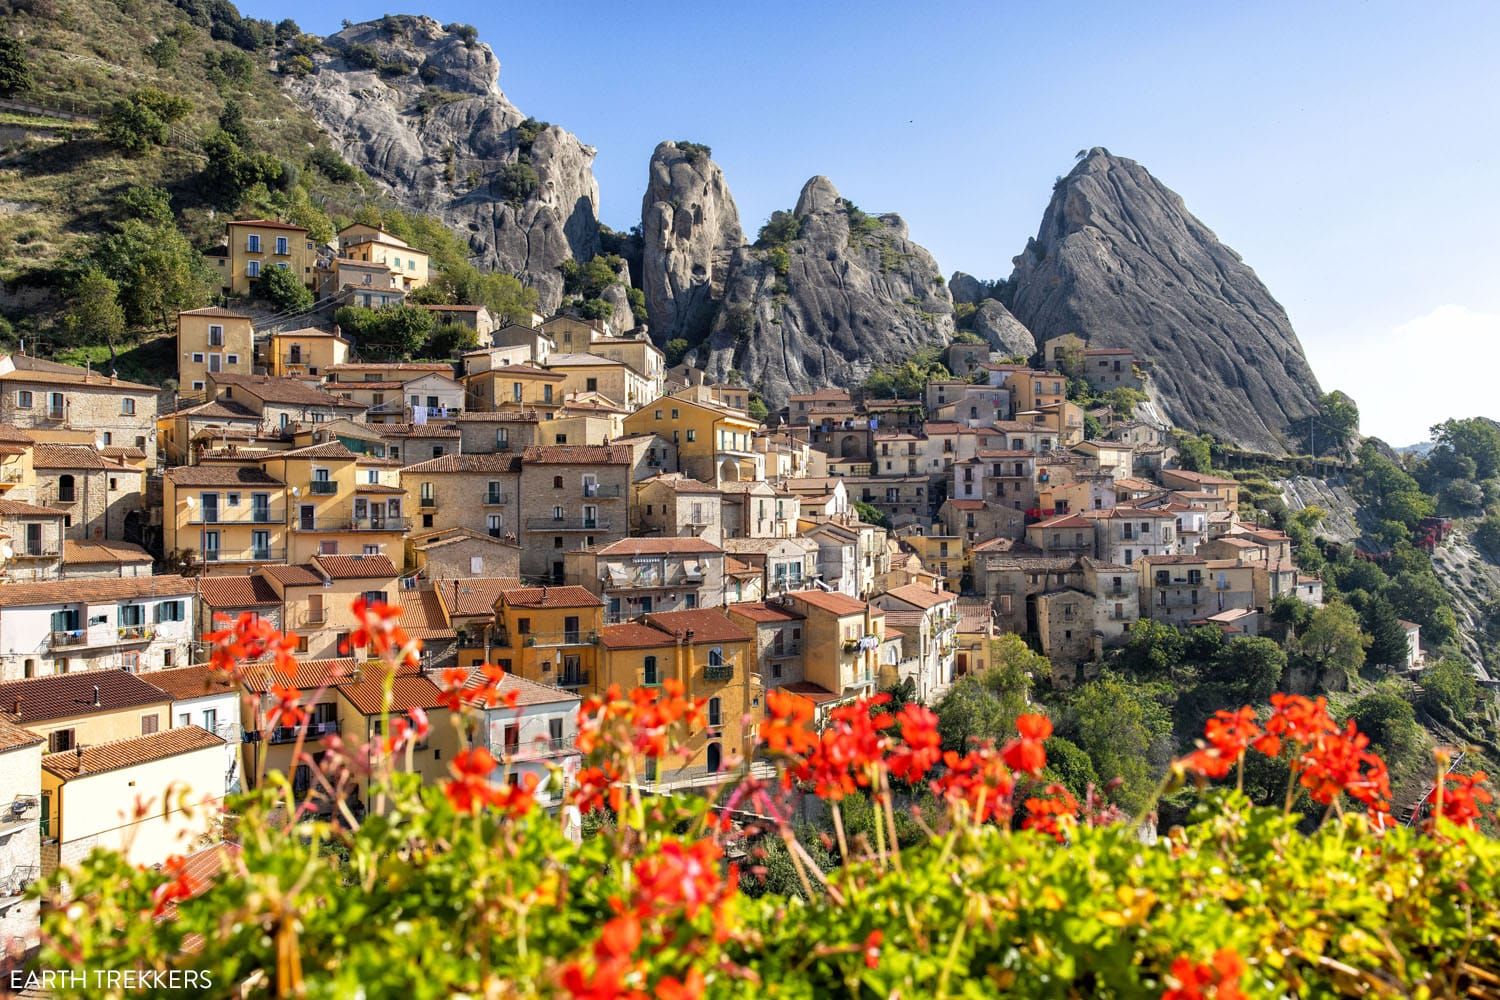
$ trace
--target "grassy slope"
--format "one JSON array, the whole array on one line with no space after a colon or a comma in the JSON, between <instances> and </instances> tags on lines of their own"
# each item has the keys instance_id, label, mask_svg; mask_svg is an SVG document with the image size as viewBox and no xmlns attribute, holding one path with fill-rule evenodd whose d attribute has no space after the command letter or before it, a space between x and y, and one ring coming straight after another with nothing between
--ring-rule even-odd
<instances>
[{"instance_id":1,"label":"grassy slope","mask_svg":"<svg viewBox=\"0 0 1500 1000\"><path fill-rule=\"evenodd\" d=\"M42 18L25 12L6 15L7 29L28 44L36 80L35 97L47 101L75 101L87 106L104 105L142 86L154 86L190 98L195 108L180 129L198 138L211 131L227 97L238 97L259 147L301 167L309 150L323 137L320 129L282 93L263 53L251 54L256 64L250 85L218 91L204 68L206 53L238 51L230 43L211 39L206 27L192 25L186 14L163 0L55 0L55 16ZM188 144L177 144L133 158L124 156L80 129L65 141L39 134L25 141L0 144L0 189L7 204L0 207L0 279L46 285L50 267L118 218L117 197L132 184L154 183L170 190L183 228L200 248L210 247L222 234L222 222L201 204L187 182L203 167L202 157ZM174 66L158 68L144 50L175 25L189 26ZM351 189L340 191L313 171L303 169L313 196L349 197Z\"/></svg>"}]
</instances>

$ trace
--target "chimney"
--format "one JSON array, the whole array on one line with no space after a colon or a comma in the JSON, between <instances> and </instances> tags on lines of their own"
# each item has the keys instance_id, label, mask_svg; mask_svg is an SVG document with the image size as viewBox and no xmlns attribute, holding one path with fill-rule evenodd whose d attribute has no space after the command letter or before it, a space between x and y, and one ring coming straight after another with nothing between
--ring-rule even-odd
<instances>
[{"instance_id":1,"label":"chimney","mask_svg":"<svg viewBox=\"0 0 1500 1000\"><path fill-rule=\"evenodd\" d=\"M101 707L100 690L98 685L93 685L93 700L92 707L97 708Z\"/></svg>"},{"instance_id":2,"label":"chimney","mask_svg":"<svg viewBox=\"0 0 1500 1000\"><path fill-rule=\"evenodd\" d=\"M84 753L83 747L80 745L75 747L77 766L77 772L81 775L84 771L83 759Z\"/></svg>"},{"instance_id":3,"label":"chimney","mask_svg":"<svg viewBox=\"0 0 1500 1000\"><path fill-rule=\"evenodd\" d=\"M18 695L14 701L14 714L18 717L18 721L21 716L22 712L22 697Z\"/></svg>"}]
</instances>

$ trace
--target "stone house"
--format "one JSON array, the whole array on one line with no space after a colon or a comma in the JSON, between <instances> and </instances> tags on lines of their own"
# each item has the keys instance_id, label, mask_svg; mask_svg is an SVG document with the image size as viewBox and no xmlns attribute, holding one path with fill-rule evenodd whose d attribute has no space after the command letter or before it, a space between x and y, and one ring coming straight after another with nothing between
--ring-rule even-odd
<instances>
[{"instance_id":1,"label":"stone house","mask_svg":"<svg viewBox=\"0 0 1500 1000\"><path fill-rule=\"evenodd\" d=\"M416 506L416 533L461 528L481 530L491 538L517 540L522 534L520 497L521 457L512 453L452 454L405 466L400 471L400 483L406 494Z\"/></svg>"},{"instance_id":2,"label":"stone house","mask_svg":"<svg viewBox=\"0 0 1500 1000\"><path fill-rule=\"evenodd\" d=\"M566 377L563 373L550 371L528 364L509 364L503 366L474 371L463 376L467 411L491 412L512 410L537 411L551 417L563 404L564 395L561 387Z\"/></svg>"},{"instance_id":3,"label":"stone house","mask_svg":"<svg viewBox=\"0 0 1500 1000\"><path fill-rule=\"evenodd\" d=\"M491 336L497 325L496 320L485 305L459 305L427 304L423 303L422 307L433 314L437 324L451 324L464 326L475 332L476 339L481 348L486 348L492 343Z\"/></svg>"},{"instance_id":4,"label":"stone house","mask_svg":"<svg viewBox=\"0 0 1500 1000\"><path fill-rule=\"evenodd\" d=\"M155 466L157 449L155 430L160 389L118 379L85 369L16 354L0 355L0 424L24 429L51 432L72 432L101 447L118 446L139 448L144 452L147 466Z\"/></svg>"},{"instance_id":5,"label":"stone house","mask_svg":"<svg viewBox=\"0 0 1500 1000\"><path fill-rule=\"evenodd\" d=\"M258 416L262 428L285 430L296 424L313 424L345 417L356 419L363 417L365 406L332 394L293 378L225 374L207 376L211 398L233 400Z\"/></svg>"},{"instance_id":6,"label":"stone house","mask_svg":"<svg viewBox=\"0 0 1500 1000\"><path fill-rule=\"evenodd\" d=\"M188 405L160 416L157 422L158 447L169 466L195 464L200 452L213 445L254 436L261 428L261 417L255 412L231 399L213 399L205 402Z\"/></svg>"},{"instance_id":7,"label":"stone house","mask_svg":"<svg viewBox=\"0 0 1500 1000\"><path fill-rule=\"evenodd\" d=\"M348 361L351 344L336 329L332 331L309 327L286 331L272 332L264 344L261 364L273 377L319 377L328 367Z\"/></svg>"},{"instance_id":8,"label":"stone house","mask_svg":"<svg viewBox=\"0 0 1500 1000\"><path fill-rule=\"evenodd\" d=\"M759 601L731 604L726 607L729 617L755 632L755 655L762 688L768 690L804 681L803 638L805 616L786 604L776 604Z\"/></svg>"},{"instance_id":9,"label":"stone house","mask_svg":"<svg viewBox=\"0 0 1500 1000\"><path fill-rule=\"evenodd\" d=\"M816 576L817 543L809 539L794 536L770 538L725 538L724 550L740 561L762 572L762 593L768 597L800 589L808 585Z\"/></svg>"},{"instance_id":10,"label":"stone house","mask_svg":"<svg viewBox=\"0 0 1500 1000\"><path fill-rule=\"evenodd\" d=\"M509 536L494 537L486 532L466 527L451 527L429 531L418 531L408 534L405 543L405 568L408 573L419 573L423 578L432 579L469 575L520 578L520 546Z\"/></svg>"},{"instance_id":11,"label":"stone house","mask_svg":"<svg viewBox=\"0 0 1500 1000\"><path fill-rule=\"evenodd\" d=\"M0 817L0 950L16 946L23 952L39 944L39 900L25 898L24 890L41 877L41 762L45 741L42 737L22 728L0 713L0 804L4 805Z\"/></svg>"},{"instance_id":12,"label":"stone house","mask_svg":"<svg viewBox=\"0 0 1500 1000\"><path fill-rule=\"evenodd\" d=\"M898 627L920 638L915 676L918 699L927 701L941 694L953 681L957 647L958 595L935 586L911 584L876 595L871 603L887 613L887 628Z\"/></svg>"},{"instance_id":13,"label":"stone house","mask_svg":"<svg viewBox=\"0 0 1500 1000\"><path fill-rule=\"evenodd\" d=\"M523 450L518 490L521 518L522 576L561 581L565 574L565 550L602 546L627 536L629 528L630 487L633 452L625 446L536 446Z\"/></svg>"},{"instance_id":14,"label":"stone house","mask_svg":"<svg viewBox=\"0 0 1500 1000\"><path fill-rule=\"evenodd\" d=\"M460 434L459 451L465 454L508 452L518 452L527 447L540 444L537 434L539 415L538 411L516 410L505 410L494 412L466 412L444 422L444 426L455 426Z\"/></svg>"},{"instance_id":15,"label":"stone house","mask_svg":"<svg viewBox=\"0 0 1500 1000\"><path fill-rule=\"evenodd\" d=\"M722 519L722 494L713 487L679 473L660 473L633 483L632 530L638 534L698 538L716 545L722 542L724 535Z\"/></svg>"},{"instance_id":16,"label":"stone house","mask_svg":"<svg viewBox=\"0 0 1500 1000\"><path fill-rule=\"evenodd\" d=\"M119 670L130 672L188 663L196 615L194 582L177 575L64 580L9 584L0 588L0 677L11 679L86 671Z\"/></svg>"},{"instance_id":17,"label":"stone house","mask_svg":"<svg viewBox=\"0 0 1500 1000\"><path fill-rule=\"evenodd\" d=\"M606 620L616 622L649 613L721 606L724 602L724 551L717 546L696 537L630 537L593 549L569 550L564 554L566 582L581 586L604 599Z\"/></svg>"}]
</instances>

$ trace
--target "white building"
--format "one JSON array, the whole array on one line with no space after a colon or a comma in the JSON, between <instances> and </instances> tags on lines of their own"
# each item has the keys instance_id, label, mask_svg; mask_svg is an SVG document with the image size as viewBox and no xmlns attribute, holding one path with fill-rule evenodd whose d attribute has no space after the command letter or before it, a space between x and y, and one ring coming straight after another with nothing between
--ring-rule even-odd
<instances>
[{"instance_id":1,"label":"white building","mask_svg":"<svg viewBox=\"0 0 1500 1000\"><path fill-rule=\"evenodd\" d=\"M906 644L907 660L916 662L914 675L919 700L928 701L942 694L953 681L957 647L958 595L927 584L915 583L899 587L875 596L870 603L886 611L887 630L898 629L917 638L915 658L909 655L913 650L911 643Z\"/></svg>"},{"instance_id":2,"label":"white building","mask_svg":"<svg viewBox=\"0 0 1500 1000\"><path fill-rule=\"evenodd\" d=\"M561 787L546 787L547 779L558 768L565 784L576 775L581 759L577 746L577 713L581 698L567 690L542 685L508 673L497 687L502 699L514 691L518 697L514 708L502 703L495 707L475 705L484 715L484 731L490 752L500 764L491 780L524 780L524 775L535 774L538 780L538 801L555 805L560 799ZM480 684L477 672L470 687Z\"/></svg>"},{"instance_id":3,"label":"white building","mask_svg":"<svg viewBox=\"0 0 1500 1000\"><path fill-rule=\"evenodd\" d=\"M109 578L13 583L0 588L0 681L91 670L124 670L134 672L188 664L196 615L194 582L179 575Z\"/></svg>"},{"instance_id":4,"label":"white building","mask_svg":"<svg viewBox=\"0 0 1500 1000\"><path fill-rule=\"evenodd\" d=\"M0 955L9 954L12 945L19 945L22 952L39 942L38 902L21 898L25 888L40 877L41 760L45 742L42 737L0 718Z\"/></svg>"}]
</instances>

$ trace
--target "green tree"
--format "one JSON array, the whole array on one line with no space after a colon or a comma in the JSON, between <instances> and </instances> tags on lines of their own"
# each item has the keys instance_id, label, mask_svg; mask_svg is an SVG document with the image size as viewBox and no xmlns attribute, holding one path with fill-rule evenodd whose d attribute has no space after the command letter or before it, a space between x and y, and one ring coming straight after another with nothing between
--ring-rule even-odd
<instances>
[{"instance_id":1,"label":"green tree","mask_svg":"<svg viewBox=\"0 0 1500 1000\"><path fill-rule=\"evenodd\" d=\"M64 318L64 327L71 342L78 344L104 344L108 346L112 366L117 362L116 345L125 328L125 314L119 302L119 284L95 266L84 270L73 283L70 298L70 307Z\"/></svg>"},{"instance_id":2,"label":"green tree","mask_svg":"<svg viewBox=\"0 0 1500 1000\"><path fill-rule=\"evenodd\" d=\"M400 305L374 310L360 307L344 306L335 311L335 321L366 357L403 360L418 354L426 344L435 326L433 313L419 307Z\"/></svg>"},{"instance_id":3,"label":"green tree","mask_svg":"<svg viewBox=\"0 0 1500 1000\"><path fill-rule=\"evenodd\" d=\"M764 399L758 393L752 393L747 406L747 414L752 419L763 422L769 417L769 409Z\"/></svg>"},{"instance_id":4,"label":"green tree","mask_svg":"<svg viewBox=\"0 0 1500 1000\"><path fill-rule=\"evenodd\" d=\"M1415 526L1417 522L1433 513L1434 504L1411 475L1384 455L1373 441L1366 441L1360 450L1358 468L1360 479L1358 495L1377 519L1393 521L1409 529Z\"/></svg>"},{"instance_id":5,"label":"green tree","mask_svg":"<svg viewBox=\"0 0 1500 1000\"><path fill-rule=\"evenodd\" d=\"M945 749L964 752L977 740L991 740L999 743L1013 735L1014 720L1019 713L1013 704L1008 704L977 676L971 674L959 678L948 690L934 708L939 720L938 729Z\"/></svg>"},{"instance_id":6,"label":"green tree","mask_svg":"<svg viewBox=\"0 0 1500 1000\"><path fill-rule=\"evenodd\" d=\"M1363 665L1368 639L1361 630L1357 616L1350 606L1341 602L1332 602L1315 611L1300 641L1300 650L1323 670L1342 672L1345 676L1353 677Z\"/></svg>"},{"instance_id":7,"label":"green tree","mask_svg":"<svg viewBox=\"0 0 1500 1000\"><path fill-rule=\"evenodd\" d=\"M140 153L154 146L165 145L169 138L171 125L183 119L193 108L187 99L149 86L135 91L130 95L115 102L99 120L100 133L112 144L129 153Z\"/></svg>"},{"instance_id":8,"label":"green tree","mask_svg":"<svg viewBox=\"0 0 1500 1000\"><path fill-rule=\"evenodd\" d=\"M475 349L479 345L477 333L473 328L461 323L444 323L438 325L433 331L424 352L425 356L438 359L453 358L466 351Z\"/></svg>"},{"instance_id":9,"label":"green tree","mask_svg":"<svg viewBox=\"0 0 1500 1000\"><path fill-rule=\"evenodd\" d=\"M1234 701L1241 703L1264 703L1278 687L1287 664L1286 654L1274 641L1263 637L1238 636L1226 642L1208 664L1207 675L1211 680L1222 684L1233 693Z\"/></svg>"},{"instance_id":10,"label":"green tree","mask_svg":"<svg viewBox=\"0 0 1500 1000\"><path fill-rule=\"evenodd\" d=\"M1454 720L1463 721L1474 711L1479 692L1477 681L1472 667L1463 660L1455 657L1447 657L1425 668L1421 673L1422 703L1428 710L1440 715L1445 712Z\"/></svg>"},{"instance_id":11,"label":"green tree","mask_svg":"<svg viewBox=\"0 0 1500 1000\"><path fill-rule=\"evenodd\" d=\"M1212 460L1209 442L1205 438L1182 432L1178 437L1179 463L1182 468L1191 471L1206 473L1212 471Z\"/></svg>"},{"instance_id":12,"label":"green tree","mask_svg":"<svg viewBox=\"0 0 1500 1000\"><path fill-rule=\"evenodd\" d=\"M1476 479L1488 479L1500 475L1500 425L1486 418L1470 418L1466 419L1450 419L1432 428L1432 434L1438 446L1434 451L1445 450L1474 462Z\"/></svg>"},{"instance_id":13,"label":"green tree","mask_svg":"<svg viewBox=\"0 0 1500 1000\"><path fill-rule=\"evenodd\" d=\"M34 83L30 63L23 45L19 40L8 34L0 34L0 97L10 97L30 90Z\"/></svg>"},{"instance_id":14,"label":"green tree","mask_svg":"<svg viewBox=\"0 0 1500 1000\"><path fill-rule=\"evenodd\" d=\"M1368 664L1390 668L1405 667L1408 645L1406 632L1391 602L1377 594L1366 601L1361 616L1363 627L1370 637L1370 644L1365 658Z\"/></svg>"},{"instance_id":15,"label":"green tree","mask_svg":"<svg viewBox=\"0 0 1500 1000\"><path fill-rule=\"evenodd\" d=\"M501 168L498 183L499 190L503 198L512 205L519 206L534 193L539 185L539 177L529 162L517 161L506 164Z\"/></svg>"},{"instance_id":16,"label":"green tree","mask_svg":"<svg viewBox=\"0 0 1500 1000\"><path fill-rule=\"evenodd\" d=\"M862 500L854 499L850 502L862 522L889 529L891 523L889 518L877 508Z\"/></svg>"},{"instance_id":17,"label":"green tree","mask_svg":"<svg viewBox=\"0 0 1500 1000\"><path fill-rule=\"evenodd\" d=\"M1273 600L1271 612L1272 621L1289 629L1292 635L1299 635L1310 621L1313 611L1311 606L1291 594L1282 594Z\"/></svg>"},{"instance_id":18,"label":"green tree","mask_svg":"<svg viewBox=\"0 0 1500 1000\"><path fill-rule=\"evenodd\" d=\"M1425 565L1420 571L1401 571L1392 580L1388 592L1393 607L1398 615L1421 626L1424 638L1430 645L1441 646L1458 639L1457 619L1452 609L1452 599L1429 566Z\"/></svg>"},{"instance_id":19,"label":"green tree","mask_svg":"<svg viewBox=\"0 0 1500 1000\"><path fill-rule=\"evenodd\" d=\"M1171 731L1170 721L1160 707L1138 686L1127 683L1117 675L1106 674L1077 690L1071 706L1077 745L1088 754L1100 779L1107 783L1119 778L1119 784L1110 794L1111 799L1128 811L1139 809L1147 803L1153 791L1156 769Z\"/></svg>"},{"instance_id":20,"label":"green tree","mask_svg":"<svg viewBox=\"0 0 1500 1000\"><path fill-rule=\"evenodd\" d=\"M218 117L218 126L238 144L243 147L252 145L252 140L248 126L244 118L244 108L236 98L230 98L225 103Z\"/></svg>"},{"instance_id":21,"label":"green tree","mask_svg":"<svg viewBox=\"0 0 1500 1000\"><path fill-rule=\"evenodd\" d=\"M681 363L687 352L692 348L692 344L684 338L672 338L664 346L665 363L671 368Z\"/></svg>"},{"instance_id":22,"label":"green tree","mask_svg":"<svg viewBox=\"0 0 1500 1000\"><path fill-rule=\"evenodd\" d=\"M1420 738L1420 733L1412 706L1398 690L1387 684L1383 684L1357 700L1350 706L1350 717L1354 719L1360 731L1370 737L1375 749L1390 762L1406 758L1415 748Z\"/></svg>"},{"instance_id":23,"label":"green tree","mask_svg":"<svg viewBox=\"0 0 1500 1000\"><path fill-rule=\"evenodd\" d=\"M1473 535L1475 544L1494 562L1500 562L1500 513L1493 513L1488 515L1475 527Z\"/></svg>"},{"instance_id":24,"label":"green tree","mask_svg":"<svg viewBox=\"0 0 1500 1000\"><path fill-rule=\"evenodd\" d=\"M300 278L291 269L272 266L266 269L255 283L255 289L257 296L267 301L279 312L303 312L311 308L314 303L313 293L305 286Z\"/></svg>"},{"instance_id":25,"label":"green tree","mask_svg":"<svg viewBox=\"0 0 1500 1000\"><path fill-rule=\"evenodd\" d=\"M1359 410L1354 400L1342 391L1334 390L1323 395L1319 401L1317 424L1321 432L1314 439L1322 446L1318 453L1343 446L1357 433L1359 422Z\"/></svg>"},{"instance_id":26,"label":"green tree","mask_svg":"<svg viewBox=\"0 0 1500 1000\"><path fill-rule=\"evenodd\" d=\"M1070 379L1080 379L1084 377L1086 368L1085 348L1080 344L1069 341L1061 345L1055 350L1055 368Z\"/></svg>"},{"instance_id":27,"label":"green tree","mask_svg":"<svg viewBox=\"0 0 1500 1000\"><path fill-rule=\"evenodd\" d=\"M1090 787L1100 788L1102 784L1088 754L1070 740L1054 736L1046 741L1047 765L1043 775L1045 779L1063 784L1079 801L1083 801Z\"/></svg>"},{"instance_id":28,"label":"green tree","mask_svg":"<svg viewBox=\"0 0 1500 1000\"><path fill-rule=\"evenodd\" d=\"M138 327L156 326L160 330L170 330L177 312L206 304L217 277L202 257L175 228L153 224L132 218L123 223L118 231L100 240L90 258L94 265L118 283L127 324Z\"/></svg>"},{"instance_id":29,"label":"green tree","mask_svg":"<svg viewBox=\"0 0 1500 1000\"><path fill-rule=\"evenodd\" d=\"M1129 675L1144 678L1166 678L1183 660L1186 648L1186 637L1179 630L1168 624L1151 619L1141 618L1129 627L1125 642L1115 652L1111 658L1111 666Z\"/></svg>"},{"instance_id":30,"label":"green tree","mask_svg":"<svg viewBox=\"0 0 1500 1000\"><path fill-rule=\"evenodd\" d=\"M120 198L120 209L123 217L129 219L138 219L156 226L170 226L174 224L174 217L171 207L169 193L159 187L148 185L138 185L128 188Z\"/></svg>"}]
</instances>

